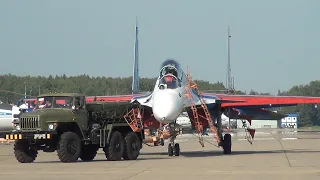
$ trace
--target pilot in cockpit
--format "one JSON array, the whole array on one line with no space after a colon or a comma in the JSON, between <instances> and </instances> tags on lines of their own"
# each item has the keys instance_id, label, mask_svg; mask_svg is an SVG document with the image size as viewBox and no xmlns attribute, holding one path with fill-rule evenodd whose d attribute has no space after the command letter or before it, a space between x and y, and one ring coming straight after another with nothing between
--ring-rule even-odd
<instances>
[{"instance_id":1,"label":"pilot in cockpit","mask_svg":"<svg viewBox=\"0 0 320 180\"><path fill-rule=\"evenodd\" d=\"M166 88L173 89L177 87L177 85L176 78L170 73L171 74L167 74L164 78L165 84L166 84Z\"/></svg>"},{"instance_id":2,"label":"pilot in cockpit","mask_svg":"<svg viewBox=\"0 0 320 180\"><path fill-rule=\"evenodd\" d=\"M176 69L172 68L170 68L169 70L168 68L167 74L171 74L176 77L177 77L177 73Z\"/></svg>"},{"instance_id":3,"label":"pilot in cockpit","mask_svg":"<svg viewBox=\"0 0 320 180\"><path fill-rule=\"evenodd\" d=\"M175 68L168 66L170 67L166 67L164 70L164 74L163 75L171 74L176 77L177 77L177 72Z\"/></svg>"}]
</instances>

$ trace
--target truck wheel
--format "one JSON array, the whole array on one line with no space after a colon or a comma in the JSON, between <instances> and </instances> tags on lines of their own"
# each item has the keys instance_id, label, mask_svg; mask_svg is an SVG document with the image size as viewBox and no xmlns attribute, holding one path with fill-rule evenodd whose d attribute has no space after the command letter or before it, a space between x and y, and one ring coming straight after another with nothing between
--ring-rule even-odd
<instances>
[{"instance_id":1,"label":"truck wheel","mask_svg":"<svg viewBox=\"0 0 320 180\"><path fill-rule=\"evenodd\" d=\"M106 159L109 159L108 154L109 156L109 149L108 151L109 148L107 144L104 148L103 146L103 150L105 154Z\"/></svg>"},{"instance_id":2,"label":"truck wheel","mask_svg":"<svg viewBox=\"0 0 320 180\"><path fill-rule=\"evenodd\" d=\"M82 161L92 161L95 157L99 148L99 146L94 144L90 144L88 145L83 145L81 150L81 154L80 157Z\"/></svg>"},{"instance_id":3,"label":"truck wheel","mask_svg":"<svg viewBox=\"0 0 320 180\"><path fill-rule=\"evenodd\" d=\"M24 140L16 140L14 146L14 152L15 156L18 161L18 162L23 163L31 163L36 159L38 152L37 150L30 148L28 141Z\"/></svg>"},{"instance_id":4,"label":"truck wheel","mask_svg":"<svg viewBox=\"0 0 320 180\"><path fill-rule=\"evenodd\" d=\"M141 146L141 142L139 138L136 133L132 132L131 132L127 134L125 138L125 144L124 148L123 159L128 160L136 160L138 157L140 153Z\"/></svg>"},{"instance_id":5,"label":"truck wheel","mask_svg":"<svg viewBox=\"0 0 320 180\"><path fill-rule=\"evenodd\" d=\"M61 162L67 163L68 162L73 162L77 161L80 155L81 151L81 141L79 137L76 133L70 132L66 132L61 135L57 150L58 156Z\"/></svg>"},{"instance_id":6,"label":"truck wheel","mask_svg":"<svg viewBox=\"0 0 320 180\"><path fill-rule=\"evenodd\" d=\"M124 152L124 141L123 137L121 133L117 131L115 131L114 133L113 131L109 144L108 143L108 148L109 149L105 150L106 156L108 160L113 161L121 160L121 158Z\"/></svg>"}]
</instances>

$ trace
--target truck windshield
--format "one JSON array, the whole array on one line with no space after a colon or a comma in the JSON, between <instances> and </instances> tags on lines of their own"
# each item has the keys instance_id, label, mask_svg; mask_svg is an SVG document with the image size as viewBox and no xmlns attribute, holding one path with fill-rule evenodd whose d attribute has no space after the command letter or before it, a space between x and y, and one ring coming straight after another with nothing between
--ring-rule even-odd
<instances>
[{"instance_id":1,"label":"truck windshield","mask_svg":"<svg viewBox=\"0 0 320 180\"><path fill-rule=\"evenodd\" d=\"M37 104L36 109L51 108L72 108L72 98L67 96L60 96L62 97L56 96L47 96L43 97L39 97L37 101Z\"/></svg>"}]
</instances>

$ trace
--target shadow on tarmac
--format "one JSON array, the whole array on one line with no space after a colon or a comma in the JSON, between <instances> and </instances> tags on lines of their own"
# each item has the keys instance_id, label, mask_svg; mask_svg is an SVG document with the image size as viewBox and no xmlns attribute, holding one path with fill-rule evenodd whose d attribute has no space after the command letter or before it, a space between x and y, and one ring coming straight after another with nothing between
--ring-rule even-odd
<instances>
[{"instance_id":1,"label":"shadow on tarmac","mask_svg":"<svg viewBox=\"0 0 320 180\"><path fill-rule=\"evenodd\" d=\"M180 156L189 157L201 157L220 156L234 156L239 155L258 154L270 154L289 153L320 153L320 151L317 151L305 149L294 149L292 150L276 150L264 151L266 150L260 151L234 151L230 154L225 155L222 151L196 151L184 152L180 152ZM160 152L156 153L141 153L141 155L167 155L167 153L165 152Z\"/></svg>"},{"instance_id":2,"label":"shadow on tarmac","mask_svg":"<svg viewBox=\"0 0 320 180\"><path fill-rule=\"evenodd\" d=\"M99 159L95 160L95 159L92 161L82 161L79 157L78 161L74 162L71 163L89 163L106 162L123 162L121 161L126 162L131 162L131 163L147 160L153 160L168 159L168 157L141 157L141 155L140 155L137 160L125 160L121 159L120 161L109 161L106 159ZM49 164L52 163L62 163L61 161L57 160L55 161L46 161L36 162L36 161L32 163L46 164L49 163Z\"/></svg>"},{"instance_id":3,"label":"shadow on tarmac","mask_svg":"<svg viewBox=\"0 0 320 180\"><path fill-rule=\"evenodd\" d=\"M305 149L293 149L291 150L284 150L256 151L234 151L230 154L225 155L222 151L198 151L180 152L180 156L183 157L188 157L192 158L192 157L196 158L200 157L204 157L225 156L235 156L239 155L258 154L270 154L291 153L320 153L320 151L317 151ZM140 155L137 160L132 160L128 161L128 160L113 161L109 161L106 159L100 159L87 162L80 160L80 159L76 162L71 162L74 163L86 163L107 162L120 162L118 163L125 162L132 162L132 163L141 161L150 160L152 160L171 159L172 158L167 155L167 152L152 152L148 153L144 152L145 153L140 153ZM38 162L36 161L32 163L35 163L43 164L52 163L63 163L58 160L54 161L45 161ZM159 155L164 157L143 157L147 155L149 156L152 155L154 156ZM104 155L103 153L97 153L99 154Z\"/></svg>"}]
</instances>

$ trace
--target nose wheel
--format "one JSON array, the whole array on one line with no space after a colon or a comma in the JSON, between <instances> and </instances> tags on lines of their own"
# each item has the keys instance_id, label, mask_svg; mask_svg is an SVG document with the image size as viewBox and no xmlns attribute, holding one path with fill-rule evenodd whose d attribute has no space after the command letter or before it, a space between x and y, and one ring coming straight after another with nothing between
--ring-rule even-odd
<instances>
[{"instance_id":1,"label":"nose wheel","mask_svg":"<svg viewBox=\"0 0 320 180\"><path fill-rule=\"evenodd\" d=\"M171 156L176 155L174 156L179 156L180 154L180 148L179 143L177 143L173 145L173 143L169 143L168 146L168 155Z\"/></svg>"},{"instance_id":2,"label":"nose wheel","mask_svg":"<svg viewBox=\"0 0 320 180\"><path fill-rule=\"evenodd\" d=\"M170 130L172 134L171 138L170 139L170 143L168 145L168 155L171 156L176 155L174 156L179 156L180 154L180 148L179 143L176 143L174 142L177 135L176 127L176 123L172 123L174 124L170 124ZM172 126L174 127L171 127Z\"/></svg>"}]
</instances>

